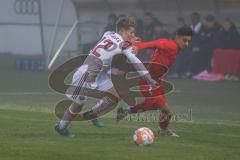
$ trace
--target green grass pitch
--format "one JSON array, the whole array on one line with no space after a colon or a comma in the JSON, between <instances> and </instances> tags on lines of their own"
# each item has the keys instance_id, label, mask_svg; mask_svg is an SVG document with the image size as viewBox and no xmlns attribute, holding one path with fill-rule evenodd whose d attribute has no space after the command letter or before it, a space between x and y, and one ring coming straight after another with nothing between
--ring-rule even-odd
<instances>
[{"instance_id":1,"label":"green grass pitch","mask_svg":"<svg viewBox=\"0 0 240 160\"><path fill-rule=\"evenodd\" d=\"M48 88L47 81L47 73L13 72L1 71L1 75L0 94L0 160L63 160L67 159L72 160L78 160L82 159L93 160L134 160L138 159L159 160L240 160L240 83L227 81L221 82L202 82L190 80L170 80L175 86L175 90L167 96L169 101L177 114L189 114L187 110L192 109L192 120L173 121L171 128L179 134L181 138L161 137L156 137L153 145L146 147L137 147L132 140L132 135L135 129L143 126L155 129L158 125L154 122L142 122L133 120L116 123L114 117L116 112L114 111L101 118L105 124L104 128L96 128L89 122L75 122L71 125L70 129L77 134L76 138L70 139L60 136L54 131L53 126L58 120L54 114L54 105L65 96L53 92ZM95 102L91 101L86 105L90 107Z\"/></svg>"}]
</instances>

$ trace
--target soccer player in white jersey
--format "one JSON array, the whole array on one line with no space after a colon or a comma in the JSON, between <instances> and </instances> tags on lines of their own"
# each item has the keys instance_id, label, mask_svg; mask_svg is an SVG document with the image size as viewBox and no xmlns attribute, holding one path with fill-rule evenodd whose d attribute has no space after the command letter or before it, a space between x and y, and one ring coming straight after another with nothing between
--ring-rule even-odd
<instances>
[{"instance_id":1,"label":"soccer player in white jersey","mask_svg":"<svg viewBox=\"0 0 240 160\"><path fill-rule=\"evenodd\" d=\"M88 87L92 89L97 89L101 91L106 91L113 94L116 98L106 96L99 100L93 108L92 106L92 113L97 115L98 113L107 108L115 107L120 99L115 90L107 72L109 71L112 57L118 54L124 54L128 59L132 63L136 64L134 66L141 76L142 75L147 80L148 84L153 85L157 82L153 80L148 72L140 72L143 71L147 71L146 69L139 59L134 55L131 43L128 42L135 37L135 22L133 19L126 17L119 19L116 24L116 32L106 32L101 39L90 52L90 53L85 60L82 66L81 65L73 75L72 84L74 86L78 86L79 82L84 79L83 87ZM66 92L68 98L69 98L74 102L66 110L60 122L55 125L55 130L60 134L64 136L71 137L75 137L75 134L71 133L68 129L69 124L72 122L77 115L82 109L86 100L86 96L80 94L76 96L69 93L74 93L76 90ZM93 124L99 127L103 125L100 120L96 119L92 120Z\"/></svg>"}]
</instances>

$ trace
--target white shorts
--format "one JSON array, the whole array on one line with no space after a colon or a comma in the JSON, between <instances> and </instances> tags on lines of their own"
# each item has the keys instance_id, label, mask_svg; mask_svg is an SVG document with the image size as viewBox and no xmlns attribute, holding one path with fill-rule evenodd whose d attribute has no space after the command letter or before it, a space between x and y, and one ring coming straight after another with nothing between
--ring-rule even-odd
<instances>
[{"instance_id":1,"label":"white shorts","mask_svg":"<svg viewBox=\"0 0 240 160\"><path fill-rule=\"evenodd\" d=\"M97 77L95 82L90 84L86 82L84 82L86 78L87 74L88 66L89 65L85 64L83 65L77 69L73 76L71 85L74 86L80 86L93 89L97 89L101 91L107 91L112 88L113 88L113 85L111 80L108 74L107 75L107 70L100 71L100 72ZM66 94L67 98L79 104L83 104L86 99L86 97L82 95L74 94L77 90L77 88L70 87L67 91Z\"/></svg>"}]
</instances>

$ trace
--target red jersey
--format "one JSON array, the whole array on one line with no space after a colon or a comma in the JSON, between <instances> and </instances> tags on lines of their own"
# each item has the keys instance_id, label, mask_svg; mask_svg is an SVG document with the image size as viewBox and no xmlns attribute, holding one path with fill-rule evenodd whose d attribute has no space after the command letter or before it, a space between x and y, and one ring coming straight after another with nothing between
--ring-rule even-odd
<instances>
[{"instance_id":1,"label":"red jersey","mask_svg":"<svg viewBox=\"0 0 240 160\"><path fill-rule=\"evenodd\" d=\"M158 76L162 73L159 73L159 65L153 64L155 63L159 63L164 65L169 68L170 68L175 61L178 54L180 50L180 48L176 41L167 39L161 39L157 40L148 42L134 42L133 45L138 47L139 50L148 49L153 49L154 51L154 53L152 54L150 62L147 68L149 71L152 77L152 78L157 79L160 77Z\"/></svg>"}]
</instances>

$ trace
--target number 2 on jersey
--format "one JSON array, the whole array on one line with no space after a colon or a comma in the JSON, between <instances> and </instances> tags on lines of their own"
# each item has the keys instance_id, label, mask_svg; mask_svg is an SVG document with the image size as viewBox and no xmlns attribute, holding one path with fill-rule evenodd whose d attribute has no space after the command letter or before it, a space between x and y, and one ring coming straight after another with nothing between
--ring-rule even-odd
<instances>
[{"instance_id":1,"label":"number 2 on jersey","mask_svg":"<svg viewBox=\"0 0 240 160\"><path fill-rule=\"evenodd\" d=\"M101 56L99 52L97 52L97 49L101 48L105 50L107 50L115 44L109 39L106 39L106 37L103 37L95 46L92 50L92 55L93 53L96 57L100 57Z\"/></svg>"}]
</instances>

